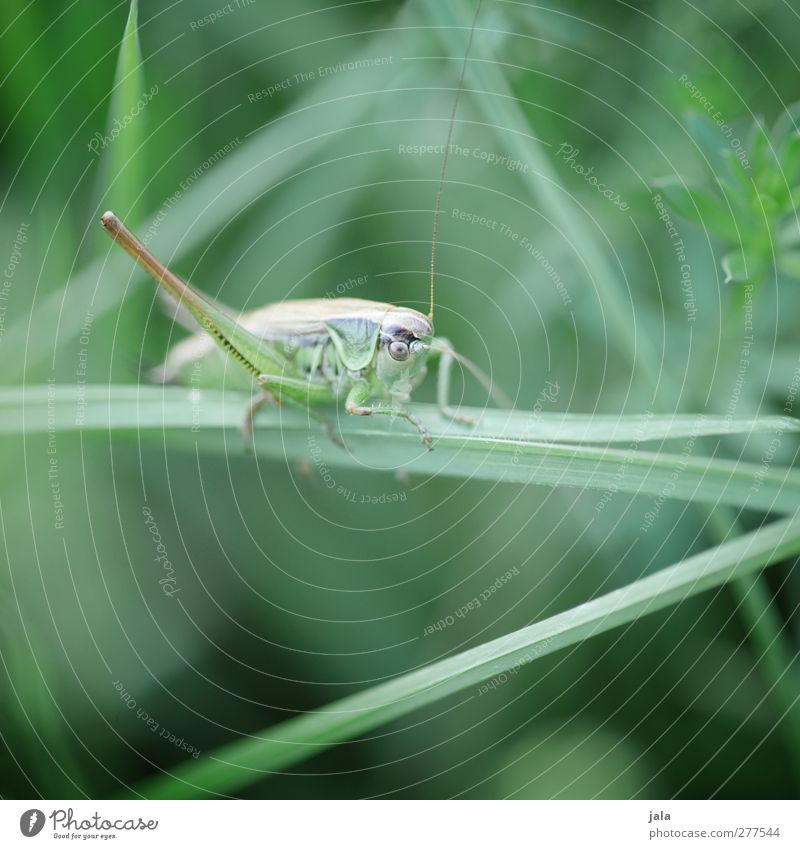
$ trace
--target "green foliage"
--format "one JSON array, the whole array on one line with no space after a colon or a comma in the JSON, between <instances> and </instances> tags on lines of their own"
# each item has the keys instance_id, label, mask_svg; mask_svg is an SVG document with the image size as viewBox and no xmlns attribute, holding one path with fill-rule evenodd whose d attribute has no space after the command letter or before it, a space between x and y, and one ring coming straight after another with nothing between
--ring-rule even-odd
<instances>
[{"instance_id":1,"label":"green foliage","mask_svg":"<svg viewBox=\"0 0 800 849\"><path fill-rule=\"evenodd\" d=\"M245 740L232 744L195 763L188 762L171 777L158 778L137 790L147 797L168 798L209 794L228 794L253 782L253 772L267 774L321 753L326 747L361 734L422 707L487 681L492 689L504 685L523 666L565 648L717 586L736 577L750 574L779 559L800 553L800 518L776 523L677 564L619 590L517 631L330 705L325 708L266 730L260 739Z\"/></svg>"},{"instance_id":2,"label":"green foliage","mask_svg":"<svg viewBox=\"0 0 800 849\"><path fill-rule=\"evenodd\" d=\"M333 408L322 411L347 440L343 451L300 411L268 409L258 416L253 457L237 432L247 398L229 388L153 387L144 376L186 332L164 315L150 281L101 234L97 217L112 205L175 271L236 310L286 298L352 296L426 307L432 209L443 144L474 6L469 0L345 5L251 3L200 27L220 3L118 4L96 15L80 2L56 13L42 0L9 0L0 7L0 63L4 109L0 352L4 353L0 399L0 649L3 681L0 791L4 798L235 795L263 797L623 795L745 798L796 795L800 787L797 667L798 344L800 236L796 215L800 154L796 71L789 60L798 21L786 4L764 4L757 18L741 4L714 2L676 17L670 0L655 0L645 15L625 4L483 3L461 99L442 201L436 327L514 399L514 411L487 409L484 390L456 370L452 401L480 417L474 429L446 422L435 410L433 374L415 394L413 408L435 433L430 455L404 422L356 420ZM688 226L666 227L648 186L669 171L662 193ZM681 74L715 109L679 122L690 94ZM89 143L135 112L97 157Z\"/></svg>"},{"instance_id":3,"label":"green foliage","mask_svg":"<svg viewBox=\"0 0 800 849\"><path fill-rule=\"evenodd\" d=\"M704 185L688 183L679 177L659 180L657 186L677 213L701 227L730 248L720 260L726 283L761 282L771 268L793 278L800 277L798 211L800 204L800 130L797 123L800 104L794 104L778 117L770 132L765 126L763 118L756 118L746 136L746 144L736 150L708 117L696 114L690 116L688 126L696 140L712 178Z\"/></svg>"},{"instance_id":4,"label":"green foliage","mask_svg":"<svg viewBox=\"0 0 800 849\"><path fill-rule=\"evenodd\" d=\"M114 139L101 153L101 170L100 185L105 189L99 205L113 208L133 223L138 223L139 213L145 205L145 191L148 175L142 154L146 137L146 119L141 114L146 107L147 89L138 32L138 1L132 0L120 48L110 106L110 114L105 139Z\"/></svg>"}]
</instances>

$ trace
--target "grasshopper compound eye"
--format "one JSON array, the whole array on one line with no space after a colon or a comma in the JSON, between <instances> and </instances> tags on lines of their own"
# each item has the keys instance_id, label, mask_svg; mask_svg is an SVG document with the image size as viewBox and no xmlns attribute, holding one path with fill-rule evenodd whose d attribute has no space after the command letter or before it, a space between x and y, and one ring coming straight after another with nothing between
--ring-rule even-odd
<instances>
[{"instance_id":1,"label":"grasshopper compound eye","mask_svg":"<svg viewBox=\"0 0 800 849\"><path fill-rule=\"evenodd\" d=\"M405 342L395 341L390 343L389 348L389 355L395 360L400 361L404 361L408 359L410 351L408 346Z\"/></svg>"}]
</instances>

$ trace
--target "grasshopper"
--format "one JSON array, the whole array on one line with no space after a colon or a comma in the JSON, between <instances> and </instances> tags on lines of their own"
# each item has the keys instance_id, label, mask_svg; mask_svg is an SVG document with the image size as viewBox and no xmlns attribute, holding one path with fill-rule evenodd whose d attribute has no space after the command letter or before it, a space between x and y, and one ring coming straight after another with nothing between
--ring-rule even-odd
<instances>
[{"instance_id":1,"label":"grasshopper","mask_svg":"<svg viewBox=\"0 0 800 849\"><path fill-rule=\"evenodd\" d=\"M473 363L457 353L447 339L434 337L433 322L436 240L447 159L472 36L471 32L451 117L434 212L430 270L430 309L427 315L411 308L355 298L289 300L268 305L235 318L232 311L194 289L157 260L113 212L105 212L100 222L111 237L150 274L163 290L198 322L204 332L196 333L171 348L163 365L154 371L157 380L186 382L191 365L214 357L219 347L240 365L239 375L252 386L254 378L260 386L246 409L241 431L247 436L252 436L254 414L264 403L285 404L307 410L343 399L346 413L357 416L387 415L404 419L416 428L423 444L430 449L433 443L424 422L403 406L425 375L428 361L434 356L440 357L436 401L443 416L469 425L473 421L448 406L451 366L457 360L497 398L501 398L488 377ZM328 421L314 414L333 439Z\"/></svg>"}]
</instances>

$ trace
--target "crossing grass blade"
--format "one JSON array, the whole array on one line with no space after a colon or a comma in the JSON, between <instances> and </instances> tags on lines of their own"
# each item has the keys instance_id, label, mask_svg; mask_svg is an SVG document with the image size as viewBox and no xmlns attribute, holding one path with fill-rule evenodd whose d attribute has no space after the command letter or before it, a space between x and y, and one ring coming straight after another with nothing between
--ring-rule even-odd
<instances>
[{"instance_id":1,"label":"crossing grass blade","mask_svg":"<svg viewBox=\"0 0 800 849\"><path fill-rule=\"evenodd\" d=\"M124 215L135 224L138 220L137 210L143 206L142 191L147 182L143 156L143 148L147 134L147 124L146 109L142 110L140 103L146 92L146 83L138 30L138 0L131 0L128 17L121 43L111 100L107 133L110 137L114 131L115 121L127 121L128 116L135 116L101 153L101 186L105 189L99 205L122 210Z\"/></svg>"},{"instance_id":2,"label":"crossing grass blade","mask_svg":"<svg viewBox=\"0 0 800 849\"><path fill-rule=\"evenodd\" d=\"M629 585L530 626L333 703L319 710L284 722L260 733L221 747L195 761L184 762L169 775L162 775L139 786L138 793L147 798L174 798L229 794L318 754L329 747L358 736L409 713L564 648L571 646L741 577L753 574L765 566L800 553L800 518L796 516L766 526L687 559Z\"/></svg>"}]
</instances>

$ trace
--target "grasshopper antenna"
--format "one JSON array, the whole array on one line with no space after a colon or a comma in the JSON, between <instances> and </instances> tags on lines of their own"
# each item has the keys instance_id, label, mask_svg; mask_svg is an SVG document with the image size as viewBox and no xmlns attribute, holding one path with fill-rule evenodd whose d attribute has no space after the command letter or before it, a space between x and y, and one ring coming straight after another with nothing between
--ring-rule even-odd
<instances>
[{"instance_id":1,"label":"grasshopper antenna","mask_svg":"<svg viewBox=\"0 0 800 849\"><path fill-rule=\"evenodd\" d=\"M483 0L479 0L473 19L452 109L437 191L433 219L432 238L430 264L430 307L428 317L433 322L435 287L435 270L436 252L441 206L441 200L444 187L447 165L459 102L463 90L465 74L474 36L475 28Z\"/></svg>"}]
</instances>

